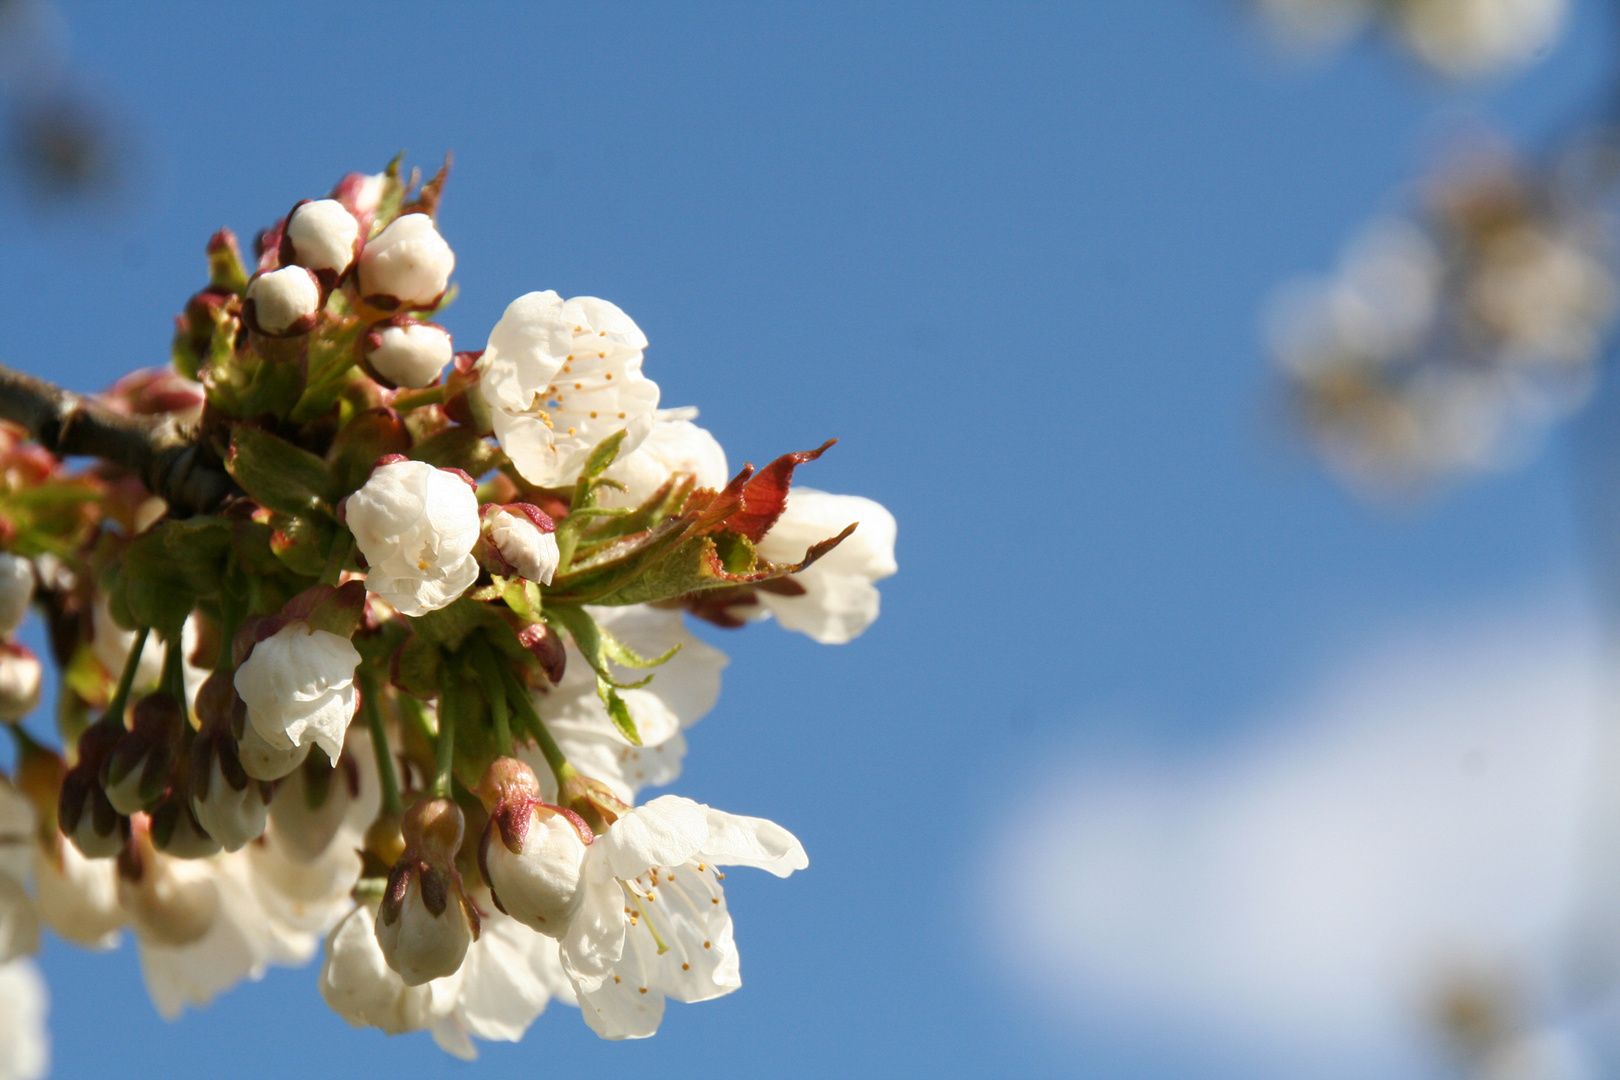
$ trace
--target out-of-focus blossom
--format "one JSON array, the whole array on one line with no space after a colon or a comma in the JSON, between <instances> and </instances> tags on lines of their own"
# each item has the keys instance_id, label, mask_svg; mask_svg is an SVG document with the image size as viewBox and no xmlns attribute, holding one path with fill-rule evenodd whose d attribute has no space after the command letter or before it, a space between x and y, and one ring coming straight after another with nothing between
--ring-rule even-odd
<instances>
[{"instance_id":1,"label":"out-of-focus blossom","mask_svg":"<svg viewBox=\"0 0 1620 1080\"><path fill-rule=\"evenodd\" d=\"M29 560L7 553L0 553L0 635L9 635L19 627L26 616L33 597L35 581L32 565Z\"/></svg>"},{"instance_id":2,"label":"out-of-focus blossom","mask_svg":"<svg viewBox=\"0 0 1620 1080\"><path fill-rule=\"evenodd\" d=\"M26 717L38 704L42 688L43 670L39 660L26 646L12 642L0 641L0 721L14 723Z\"/></svg>"},{"instance_id":3,"label":"out-of-focus blossom","mask_svg":"<svg viewBox=\"0 0 1620 1080\"><path fill-rule=\"evenodd\" d=\"M1306 427L1335 471L1356 486L1373 490L1422 486L1448 474L1493 468L1515 459L1549 422L1565 415L1589 396L1604 338L1616 311L1616 280L1605 262L1604 229L1566 191L1559 176L1532 177L1499 158L1452 170L1430 185L1424 219L1379 219L1351 248L1337 274L1325 280L1295 285L1280 296L1270 327L1271 346Z\"/></svg>"},{"instance_id":4,"label":"out-of-focus blossom","mask_svg":"<svg viewBox=\"0 0 1620 1080\"><path fill-rule=\"evenodd\" d=\"M1473 78L1519 67L1539 57L1555 42L1567 19L1569 0L1256 0L1257 5L1285 44L1313 51L1342 44L1374 21L1394 35L1413 56L1441 75L1453 78Z\"/></svg>"},{"instance_id":5,"label":"out-of-focus blossom","mask_svg":"<svg viewBox=\"0 0 1620 1080\"><path fill-rule=\"evenodd\" d=\"M0 965L0 1080L40 1080L49 1072L49 1040L46 1023L48 997L44 982L33 963L24 958Z\"/></svg>"}]
</instances>

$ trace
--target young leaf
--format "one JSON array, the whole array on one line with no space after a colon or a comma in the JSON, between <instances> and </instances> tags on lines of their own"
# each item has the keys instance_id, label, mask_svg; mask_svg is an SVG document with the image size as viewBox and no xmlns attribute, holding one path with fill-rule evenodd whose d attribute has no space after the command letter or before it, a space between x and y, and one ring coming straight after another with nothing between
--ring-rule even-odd
<instances>
[{"instance_id":1,"label":"young leaf","mask_svg":"<svg viewBox=\"0 0 1620 1080\"><path fill-rule=\"evenodd\" d=\"M233 431L225 468L253 500L268 508L290 515L308 514L336 500L342 493L340 481L335 471L322 459L263 430L239 423Z\"/></svg>"}]
</instances>

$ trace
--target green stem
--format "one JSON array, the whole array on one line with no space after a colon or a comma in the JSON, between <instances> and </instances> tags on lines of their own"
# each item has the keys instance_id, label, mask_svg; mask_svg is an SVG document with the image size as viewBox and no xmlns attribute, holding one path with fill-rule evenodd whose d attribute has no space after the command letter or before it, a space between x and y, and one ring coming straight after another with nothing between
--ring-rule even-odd
<instances>
[{"instance_id":1,"label":"green stem","mask_svg":"<svg viewBox=\"0 0 1620 1080\"><path fill-rule=\"evenodd\" d=\"M328 553L327 561L320 578L320 584L336 586L339 582L341 574L354 549L354 538L348 530L339 527Z\"/></svg>"},{"instance_id":2,"label":"green stem","mask_svg":"<svg viewBox=\"0 0 1620 1080\"><path fill-rule=\"evenodd\" d=\"M423 406L444 403L444 387L440 385L395 395L390 406L397 412L402 413Z\"/></svg>"},{"instance_id":3,"label":"green stem","mask_svg":"<svg viewBox=\"0 0 1620 1080\"><path fill-rule=\"evenodd\" d=\"M436 767L431 792L435 797L447 798L450 794L454 757L454 741L457 716L463 702L463 693L455 676L450 675L441 689L439 713L439 728L436 749Z\"/></svg>"},{"instance_id":4,"label":"green stem","mask_svg":"<svg viewBox=\"0 0 1620 1080\"><path fill-rule=\"evenodd\" d=\"M475 642L472 652L472 662L489 697L499 756L510 755L513 744L509 721L507 695L500 671L501 666L487 640L480 639Z\"/></svg>"},{"instance_id":5,"label":"green stem","mask_svg":"<svg viewBox=\"0 0 1620 1080\"><path fill-rule=\"evenodd\" d=\"M121 724L124 719L124 713L149 633L149 628L144 627L139 629L126 661L113 697L104 712L103 717L113 717Z\"/></svg>"},{"instance_id":6,"label":"green stem","mask_svg":"<svg viewBox=\"0 0 1620 1080\"><path fill-rule=\"evenodd\" d=\"M569 762L535 709L529 695L519 683L515 674L508 667L500 667L500 675L506 687L508 699L516 704L518 710L535 736L538 745L560 787L569 780L579 776L578 772Z\"/></svg>"},{"instance_id":7,"label":"green stem","mask_svg":"<svg viewBox=\"0 0 1620 1080\"><path fill-rule=\"evenodd\" d=\"M184 710L186 701L183 672L183 633L176 635L176 640L166 643L161 682L161 688L175 698Z\"/></svg>"},{"instance_id":8,"label":"green stem","mask_svg":"<svg viewBox=\"0 0 1620 1080\"><path fill-rule=\"evenodd\" d=\"M403 812L399 784L380 708L380 690L374 675L362 674L361 679L361 709L372 737L382 789L382 809L386 814L396 815Z\"/></svg>"}]
</instances>

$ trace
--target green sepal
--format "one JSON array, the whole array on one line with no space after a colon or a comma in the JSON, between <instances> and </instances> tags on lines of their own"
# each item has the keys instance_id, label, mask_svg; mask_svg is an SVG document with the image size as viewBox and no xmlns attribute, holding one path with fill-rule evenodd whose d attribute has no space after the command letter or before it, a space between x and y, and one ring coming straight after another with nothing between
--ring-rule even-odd
<instances>
[{"instance_id":1,"label":"green sepal","mask_svg":"<svg viewBox=\"0 0 1620 1080\"><path fill-rule=\"evenodd\" d=\"M599 674L597 678L597 692L613 722L623 736L634 746L643 745L634 721L630 714L627 706L611 684Z\"/></svg>"},{"instance_id":2,"label":"green sepal","mask_svg":"<svg viewBox=\"0 0 1620 1080\"><path fill-rule=\"evenodd\" d=\"M272 510L295 516L326 508L342 494L341 483L335 471L321 458L256 427L240 424L233 429L231 446L226 461L227 470L253 500Z\"/></svg>"},{"instance_id":3,"label":"green sepal","mask_svg":"<svg viewBox=\"0 0 1620 1080\"><path fill-rule=\"evenodd\" d=\"M292 411L305 391L306 377L304 364L290 359L269 360L262 357L249 361L252 378L239 397L240 416L253 417L268 413L280 417L287 417Z\"/></svg>"},{"instance_id":4,"label":"green sepal","mask_svg":"<svg viewBox=\"0 0 1620 1080\"><path fill-rule=\"evenodd\" d=\"M453 424L421 441L407 452L409 457L442 468L460 468L476 479L504 463L504 455L472 429Z\"/></svg>"},{"instance_id":5,"label":"green sepal","mask_svg":"<svg viewBox=\"0 0 1620 1080\"><path fill-rule=\"evenodd\" d=\"M325 567L326 558L336 526L332 522L308 516L276 515L273 520L274 530L269 539L270 550L285 567L304 577L320 577Z\"/></svg>"}]
</instances>

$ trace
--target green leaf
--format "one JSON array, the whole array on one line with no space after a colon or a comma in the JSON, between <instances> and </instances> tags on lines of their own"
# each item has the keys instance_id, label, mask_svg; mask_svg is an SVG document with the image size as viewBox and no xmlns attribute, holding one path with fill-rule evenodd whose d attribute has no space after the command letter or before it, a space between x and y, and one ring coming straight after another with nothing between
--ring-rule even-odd
<instances>
[{"instance_id":1,"label":"green leaf","mask_svg":"<svg viewBox=\"0 0 1620 1080\"><path fill-rule=\"evenodd\" d=\"M597 694L606 707L610 717L623 736L634 746L642 746L642 740L626 705L610 683L599 674L597 680Z\"/></svg>"},{"instance_id":2,"label":"green leaf","mask_svg":"<svg viewBox=\"0 0 1620 1080\"><path fill-rule=\"evenodd\" d=\"M174 641L201 596L217 594L230 556L232 532L228 520L205 516L180 521L166 520L132 541L116 569L118 597L135 625L149 627Z\"/></svg>"},{"instance_id":3,"label":"green leaf","mask_svg":"<svg viewBox=\"0 0 1620 1080\"><path fill-rule=\"evenodd\" d=\"M239 423L234 430L225 468L253 500L270 509L294 516L325 509L342 494L341 483L335 471L320 458L258 428Z\"/></svg>"},{"instance_id":4,"label":"green leaf","mask_svg":"<svg viewBox=\"0 0 1620 1080\"><path fill-rule=\"evenodd\" d=\"M482 627L496 633L503 629L510 631L498 611L488 603L473 600L463 596L446 607L410 618L409 623L419 636L450 651L458 650L469 635Z\"/></svg>"},{"instance_id":5,"label":"green leaf","mask_svg":"<svg viewBox=\"0 0 1620 1080\"><path fill-rule=\"evenodd\" d=\"M633 682L622 682L613 673L610 662L633 668L648 668L664 663L678 651L678 645L659 657L650 659L641 657L599 626L593 618L579 606L553 606L546 610L546 620L561 625L573 637L581 653L597 674L608 686L620 689L632 689L647 685L652 676Z\"/></svg>"}]
</instances>

